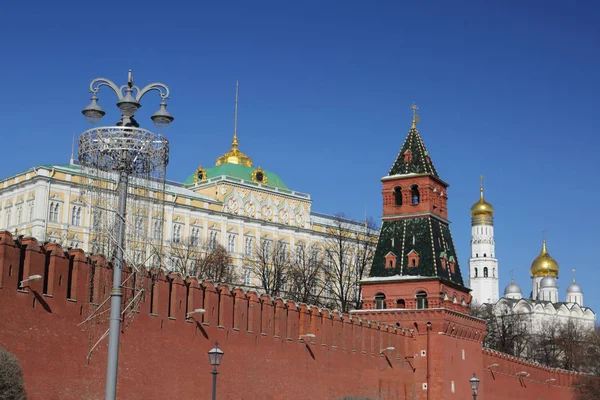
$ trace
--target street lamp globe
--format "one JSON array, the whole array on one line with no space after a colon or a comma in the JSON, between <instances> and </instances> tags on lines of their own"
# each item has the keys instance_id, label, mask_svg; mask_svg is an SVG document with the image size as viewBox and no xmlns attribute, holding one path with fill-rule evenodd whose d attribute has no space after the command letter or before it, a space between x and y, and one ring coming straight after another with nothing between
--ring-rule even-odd
<instances>
[{"instance_id":1,"label":"street lamp globe","mask_svg":"<svg viewBox=\"0 0 600 400\"><path fill-rule=\"evenodd\" d=\"M220 349L218 347L218 342L215 342L215 347L211 349L208 353L210 365L216 368L220 365L224 352Z\"/></svg>"},{"instance_id":2,"label":"street lamp globe","mask_svg":"<svg viewBox=\"0 0 600 400\"><path fill-rule=\"evenodd\" d=\"M130 118L134 116L137 111L142 105L132 96L131 92L132 92L131 88L127 88L125 96L117 103L118 108L120 109L123 116Z\"/></svg>"},{"instance_id":3,"label":"street lamp globe","mask_svg":"<svg viewBox=\"0 0 600 400\"><path fill-rule=\"evenodd\" d=\"M479 387L480 380L476 377L476 373L474 373L472 378L470 380L470 385L472 390L476 393Z\"/></svg>"},{"instance_id":4,"label":"street lamp globe","mask_svg":"<svg viewBox=\"0 0 600 400\"><path fill-rule=\"evenodd\" d=\"M160 104L159 110L154 113L151 118L157 128L161 129L165 129L175 118L168 112L166 108L166 104L163 99Z\"/></svg>"},{"instance_id":5,"label":"street lamp globe","mask_svg":"<svg viewBox=\"0 0 600 400\"><path fill-rule=\"evenodd\" d=\"M82 110L82 113L85 117L91 124L95 124L99 122L105 114L105 111L97 104L98 97L94 94L91 99L91 103L87 107Z\"/></svg>"}]
</instances>

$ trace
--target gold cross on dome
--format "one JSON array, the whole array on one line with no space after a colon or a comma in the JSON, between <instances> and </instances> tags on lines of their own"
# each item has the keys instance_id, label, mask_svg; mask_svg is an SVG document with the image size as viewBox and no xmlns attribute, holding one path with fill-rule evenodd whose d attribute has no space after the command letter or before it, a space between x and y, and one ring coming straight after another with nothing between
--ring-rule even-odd
<instances>
[{"instance_id":1,"label":"gold cross on dome","mask_svg":"<svg viewBox=\"0 0 600 400\"><path fill-rule=\"evenodd\" d=\"M543 241L546 241L546 230L544 230L542 231L543 237Z\"/></svg>"},{"instance_id":2,"label":"gold cross on dome","mask_svg":"<svg viewBox=\"0 0 600 400\"><path fill-rule=\"evenodd\" d=\"M414 102L413 104L410 108L413 110L413 114L417 114L416 113L419 108Z\"/></svg>"},{"instance_id":3,"label":"gold cross on dome","mask_svg":"<svg viewBox=\"0 0 600 400\"><path fill-rule=\"evenodd\" d=\"M480 188L483 189L484 178L486 178L482 175L480 175Z\"/></svg>"}]
</instances>

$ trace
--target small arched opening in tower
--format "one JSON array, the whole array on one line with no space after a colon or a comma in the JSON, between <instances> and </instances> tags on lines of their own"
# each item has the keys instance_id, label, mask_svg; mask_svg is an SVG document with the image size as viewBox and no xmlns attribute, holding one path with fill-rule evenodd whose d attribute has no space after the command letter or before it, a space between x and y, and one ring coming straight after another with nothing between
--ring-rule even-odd
<instances>
[{"instance_id":1,"label":"small arched opening in tower","mask_svg":"<svg viewBox=\"0 0 600 400\"><path fill-rule=\"evenodd\" d=\"M417 309L426 309L428 308L428 304L427 293L424 291L420 291L416 293L417 307Z\"/></svg>"},{"instance_id":2,"label":"small arched opening in tower","mask_svg":"<svg viewBox=\"0 0 600 400\"><path fill-rule=\"evenodd\" d=\"M397 186L393 189L394 193L394 201L396 206L402 206L402 188L399 186Z\"/></svg>"},{"instance_id":3,"label":"small arched opening in tower","mask_svg":"<svg viewBox=\"0 0 600 400\"><path fill-rule=\"evenodd\" d=\"M377 293L374 298L375 300L375 308L378 309L386 309L386 305L385 301L386 297L385 294L381 293Z\"/></svg>"},{"instance_id":4,"label":"small arched opening in tower","mask_svg":"<svg viewBox=\"0 0 600 400\"><path fill-rule=\"evenodd\" d=\"M416 184L411 186L411 195L412 205L418 205L420 202L420 195L418 187Z\"/></svg>"},{"instance_id":5,"label":"small arched opening in tower","mask_svg":"<svg viewBox=\"0 0 600 400\"><path fill-rule=\"evenodd\" d=\"M485 266L483 271L484 277L488 277L488 268L486 267Z\"/></svg>"}]
</instances>

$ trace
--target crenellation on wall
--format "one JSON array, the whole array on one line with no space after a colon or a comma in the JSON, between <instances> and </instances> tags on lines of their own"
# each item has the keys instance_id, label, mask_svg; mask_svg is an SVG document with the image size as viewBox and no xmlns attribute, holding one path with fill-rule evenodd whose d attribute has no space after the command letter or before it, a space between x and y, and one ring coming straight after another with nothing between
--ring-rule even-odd
<instances>
[{"instance_id":1,"label":"crenellation on wall","mask_svg":"<svg viewBox=\"0 0 600 400\"><path fill-rule=\"evenodd\" d=\"M445 309L409 310L376 310L346 314L264 295L203 281L160 270L137 269L137 274L125 266L126 285L123 302L128 305L135 295L133 288L144 289L143 299L135 305L135 319L123 325L123 380L120 384L125 397L135 391L148 392L137 374L143 374L150 363L161 363L166 375L159 378L153 388L162 394L171 369L185 374L190 368L201 368L188 355L206 352L218 339L232 358L223 367L228 390L239 390L240 386L226 370L239 364L246 375L259 354L269 354L265 366L271 372L282 369L285 361L292 372L299 371L288 384L292 391L301 386L290 398L303 398L308 395L305 377L327 393L343 395L338 383L321 378L332 375L350 385L357 395L380 396L385 393L405 393L398 398L409 400L421 399L429 391L432 400L444 398L447 382L476 372L482 379L481 392L486 399L503 399L509 389L515 399L529 399L532 393L544 393L545 399L569 398L578 375L550 368L481 348L485 327L482 321L459 312ZM32 399L45 398L40 393L54 393L54 398L90 398L89 394L103 390L88 374L99 375L104 366L106 342L100 344L87 368L70 368L60 373L69 378L71 396L60 385L52 386L56 379L35 379L42 374L40 365L61 369L59 365L84 364L91 344L87 334L78 325L109 296L113 265L102 256L85 254L77 250L66 250L55 244L40 245L32 238L14 240L8 232L0 232L0 316L5 322L0 328L0 345L15 351L22 360ZM27 290L18 291L18 268L26 265L43 279L30 282ZM257 371L253 376L249 397L269 385ZM19 350L33 346L44 339L53 350L34 352ZM99 337L108 325L99 318L94 323ZM428 368L432 374L428 391L423 390ZM31 334L14 342L25 325ZM207 311L186 318L186 314L200 308ZM186 398L184 389L178 384L179 398ZM457 387L456 396L466 395L465 389ZM426 324L432 323L432 330L427 334ZM519 377L518 372L526 372L531 375ZM461 357L461 351L466 351L467 358ZM394 346L394 351L380 351ZM307 333L316 336L302 339ZM486 368L495 362L500 366Z\"/></svg>"},{"instance_id":2,"label":"crenellation on wall","mask_svg":"<svg viewBox=\"0 0 600 400\"><path fill-rule=\"evenodd\" d=\"M273 327L274 323L275 313L274 303L270 296L264 294L260 297L261 309L261 335L266 336L274 336L274 331Z\"/></svg>"}]
</instances>

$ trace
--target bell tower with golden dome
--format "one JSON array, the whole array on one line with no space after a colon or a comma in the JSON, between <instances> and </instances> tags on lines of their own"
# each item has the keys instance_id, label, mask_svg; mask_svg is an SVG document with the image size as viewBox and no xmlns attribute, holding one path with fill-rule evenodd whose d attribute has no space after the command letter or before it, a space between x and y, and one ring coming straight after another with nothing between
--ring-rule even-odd
<instances>
[{"instance_id":1,"label":"bell tower with golden dome","mask_svg":"<svg viewBox=\"0 0 600 400\"><path fill-rule=\"evenodd\" d=\"M484 196L483 179L483 175L480 178L480 199L472 206L470 211L472 219L471 257L469 260L469 279L472 292L473 300L479 304L490 303L496 303L499 299L499 280L498 261L495 257L495 246L493 221L494 211L493 206L485 200Z\"/></svg>"}]
</instances>

